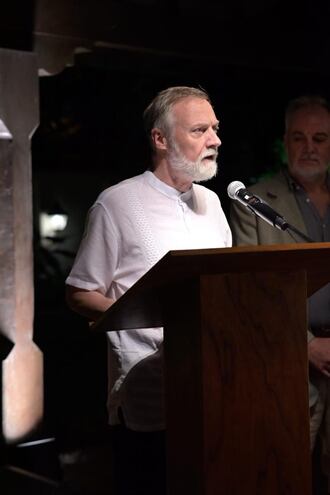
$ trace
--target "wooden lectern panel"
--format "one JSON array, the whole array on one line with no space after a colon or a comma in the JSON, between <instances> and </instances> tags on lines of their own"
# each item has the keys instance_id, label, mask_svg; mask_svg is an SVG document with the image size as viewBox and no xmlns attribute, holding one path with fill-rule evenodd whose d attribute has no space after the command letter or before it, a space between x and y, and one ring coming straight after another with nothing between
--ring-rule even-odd
<instances>
[{"instance_id":1,"label":"wooden lectern panel","mask_svg":"<svg viewBox=\"0 0 330 495\"><path fill-rule=\"evenodd\" d=\"M307 350L306 345L305 275L302 271L296 273L278 274L274 273L201 276L200 281L176 286L165 310L165 353L167 392L167 422L169 495L186 493L200 495L281 495L309 495L311 486L309 439Z\"/></svg>"}]
</instances>

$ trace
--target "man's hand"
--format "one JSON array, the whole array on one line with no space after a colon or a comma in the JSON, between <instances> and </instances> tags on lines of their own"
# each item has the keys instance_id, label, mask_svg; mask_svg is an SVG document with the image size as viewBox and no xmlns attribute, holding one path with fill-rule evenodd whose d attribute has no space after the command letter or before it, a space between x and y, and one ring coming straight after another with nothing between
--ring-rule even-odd
<instances>
[{"instance_id":1,"label":"man's hand","mask_svg":"<svg viewBox=\"0 0 330 495\"><path fill-rule=\"evenodd\" d=\"M313 366L327 377L330 377L330 338L321 338L315 337L309 342L308 347L308 356L310 364Z\"/></svg>"}]
</instances>

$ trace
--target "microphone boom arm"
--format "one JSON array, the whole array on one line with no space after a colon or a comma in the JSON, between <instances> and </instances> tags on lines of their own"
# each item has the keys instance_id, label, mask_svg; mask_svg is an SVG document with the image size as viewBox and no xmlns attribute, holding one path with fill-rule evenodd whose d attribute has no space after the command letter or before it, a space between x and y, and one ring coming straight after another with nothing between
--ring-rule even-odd
<instances>
[{"instance_id":1,"label":"microphone boom arm","mask_svg":"<svg viewBox=\"0 0 330 495\"><path fill-rule=\"evenodd\" d=\"M246 204L247 208L251 210L255 214L257 213L263 220L275 227L281 230L286 230L289 225L283 217L271 208L268 204L253 196L252 196L250 200Z\"/></svg>"},{"instance_id":2,"label":"microphone boom arm","mask_svg":"<svg viewBox=\"0 0 330 495\"><path fill-rule=\"evenodd\" d=\"M250 193L242 182L238 181L233 181L228 186L227 190L228 196L232 199L237 200L257 216L261 217L265 221L272 226L284 231L288 231L292 238L297 242L296 238L291 234L294 233L300 237L303 241L312 243L314 241L309 237L287 222L282 215L277 212L259 197Z\"/></svg>"},{"instance_id":3,"label":"microphone boom arm","mask_svg":"<svg viewBox=\"0 0 330 495\"><path fill-rule=\"evenodd\" d=\"M292 232L296 234L303 240L310 243L314 242L312 239L302 232L295 227L291 225L279 214L275 211L266 203L262 201L255 201L253 196L246 206L249 210L255 214L257 212L260 217L268 223L271 223L271 225L283 231L288 231L288 234Z\"/></svg>"}]
</instances>

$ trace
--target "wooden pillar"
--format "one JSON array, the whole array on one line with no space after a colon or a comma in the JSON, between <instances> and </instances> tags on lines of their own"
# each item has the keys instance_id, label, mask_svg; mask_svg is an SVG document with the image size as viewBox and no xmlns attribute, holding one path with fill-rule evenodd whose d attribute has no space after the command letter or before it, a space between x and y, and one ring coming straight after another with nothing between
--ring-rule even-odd
<instances>
[{"instance_id":1,"label":"wooden pillar","mask_svg":"<svg viewBox=\"0 0 330 495\"><path fill-rule=\"evenodd\" d=\"M0 49L0 282L0 348L2 345L2 434L5 440L10 442L24 437L36 427L42 418L43 406L42 355L33 341L33 318L34 300L33 277L32 220L32 192L30 139L38 124L38 72L35 54L28 52ZM7 346L9 340L14 347Z\"/></svg>"}]
</instances>

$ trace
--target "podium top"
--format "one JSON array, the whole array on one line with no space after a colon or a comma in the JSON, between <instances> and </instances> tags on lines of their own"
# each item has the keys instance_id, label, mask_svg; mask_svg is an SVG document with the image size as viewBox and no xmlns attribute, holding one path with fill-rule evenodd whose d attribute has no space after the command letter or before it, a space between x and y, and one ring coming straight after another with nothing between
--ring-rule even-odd
<instances>
[{"instance_id":1,"label":"podium top","mask_svg":"<svg viewBox=\"0 0 330 495\"><path fill-rule=\"evenodd\" d=\"M330 243L296 243L290 244L259 246L247 246L213 249L170 251L162 258L122 296L104 314L91 328L97 331L110 331L137 328L162 326L158 289L168 286L176 281L190 280L203 275L266 272L290 272L305 271L306 275L308 296L330 281Z\"/></svg>"}]
</instances>

